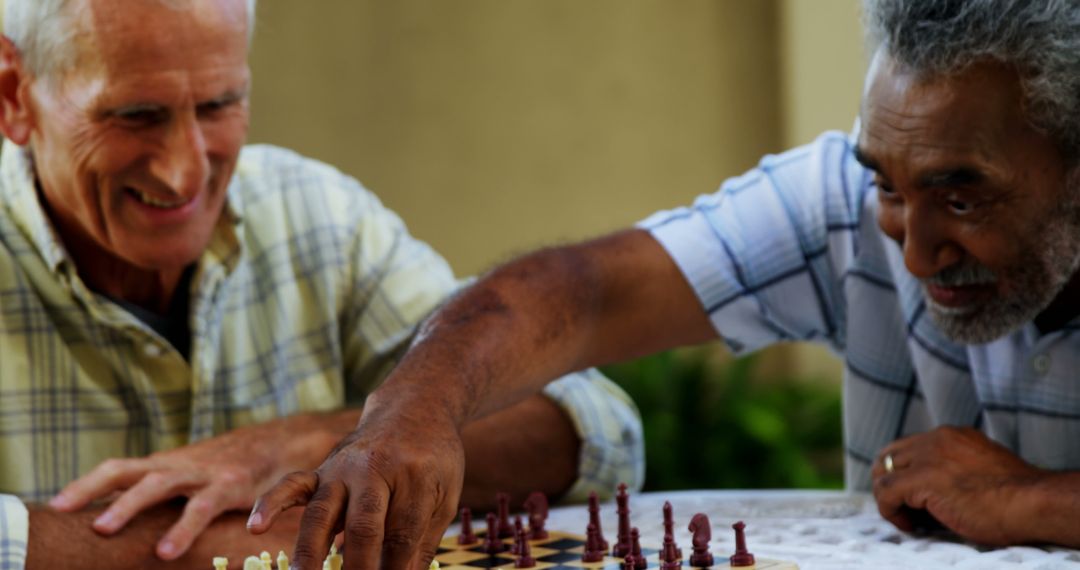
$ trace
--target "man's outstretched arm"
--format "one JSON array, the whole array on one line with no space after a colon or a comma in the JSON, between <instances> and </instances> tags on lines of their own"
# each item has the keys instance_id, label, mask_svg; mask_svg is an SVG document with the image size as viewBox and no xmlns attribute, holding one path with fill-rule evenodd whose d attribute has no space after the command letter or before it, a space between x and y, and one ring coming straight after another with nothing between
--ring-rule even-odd
<instances>
[{"instance_id":1,"label":"man's outstretched arm","mask_svg":"<svg viewBox=\"0 0 1080 570\"><path fill-rule=\"evenodd\" d=\"M28 547L26 561L27 570L66 568L78 568L86 570L116 570L154 568L208 568L214 556L227 556L234 567L246 557L267 550L276 553L291 544L299 523L300 512L288 513L280 526L265 536L254 537L245 531L243 514L234 512L225 514L216 519L184 555L171 562L163 562L155 555L155 542L181 514L182 508L177 502L156 506L141 513L133 523L114 536L104 536L92 530L91 521L102 512L99 507L71 514L30 506Z\"/></svg>"},{"instance_id":2,"label":"man's outstretched arm","mask_svg":"<svg viewBox=\"0 0 1080 570\"><path fill-rule=\"evenodd\" d=\"M282 510L308 502L294 557L300 568L317 568L334 532L344 528L347 568L424 566L431 559L441 535L456 513L465 463L460 431L468 421L507 407L539 391L546 382L570 371L715 338L715 333L694 292L665 251L648 233L636 229L580 245L540 251L504 266L470 287L425 323L414 346L388 380L368 400L359 426L315 472L292 474L258 501L249 524L254 532L264 532Z\"/></svg>"}]
</instances>

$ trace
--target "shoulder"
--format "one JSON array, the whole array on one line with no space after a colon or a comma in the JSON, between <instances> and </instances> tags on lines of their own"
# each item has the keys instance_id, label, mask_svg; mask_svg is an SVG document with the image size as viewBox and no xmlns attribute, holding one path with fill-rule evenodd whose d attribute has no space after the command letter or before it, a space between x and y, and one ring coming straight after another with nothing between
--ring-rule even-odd
<instances>
[{"instance_id":1,"label":"shoulder","mask_svg":"<svg viewBox=\"0 0 1080 570\"><path fill-rule=\"evenodd\" d=\"M229 190L231 205L243 219L264 222L283 217L289 219L292 226L312 223L327 224L352 224L371 210L381 207L376 197L354 178L328 164L287 149L270 145L249 145L242 150Z\"/></svg>"}]
</instances>

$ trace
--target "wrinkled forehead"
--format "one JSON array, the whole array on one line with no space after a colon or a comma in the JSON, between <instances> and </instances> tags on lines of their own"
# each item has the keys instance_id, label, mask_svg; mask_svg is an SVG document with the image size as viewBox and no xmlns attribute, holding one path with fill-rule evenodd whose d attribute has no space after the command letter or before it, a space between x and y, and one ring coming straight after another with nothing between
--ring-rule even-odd
<instances>
[{"instance_id":1,"label":"wrinkled forehead","mask_svg":"<svg viewBox=\"0 0 1080 570\"><path fill-rule=\"evenodd\" d=\"M1017 72L1013 68L993 62L977 63L948 75L919 73L879 52L875 57L867 74L860 116L860 139L864 141L886 130L893 141L923 142L939 146L977 147L992 141L1000 142L1013 136L1027 133L1032 129L1024 110L1024 99Z\"/></svg>"},{"instance_id":2,"label":"wrinkled forehead","mask_svg":"<svg viewBox=\"0 0 1080 570\"><path fill-rule=\"evenodd\" d=\"M104 66L108 71L134 72L185 67L185 62L204 61L207 57L221 59L246 55L248 26L245 0L81 0L75 11L76 40L80 65Z\"/></svg>"}]
</instances>

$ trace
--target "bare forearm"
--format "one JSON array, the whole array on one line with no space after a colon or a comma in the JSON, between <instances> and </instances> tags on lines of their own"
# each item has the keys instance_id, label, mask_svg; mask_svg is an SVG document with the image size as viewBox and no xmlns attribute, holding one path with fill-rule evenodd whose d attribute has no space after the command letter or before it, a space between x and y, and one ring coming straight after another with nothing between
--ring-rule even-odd
<instances>
[{"instance_id":1,"label":"bare forearm","mask_svg":"<svg viewBox=\"0 0 1080 570\"><path fill-rule=\"evenodd\" d=\"M576 246L541 251L513 262L487 276L441 310L426 323L413 349L369 403L376 405L428 401L429 406L439 405L457 425L518 401L538 391L546 382L568 372L681 344L699 342L715 335L699 303L674 263L649 234L635 230Z\"/></svg>"},{"instance_id":2,"label":"bare forearm","mask_svg":"<svg viewBox=\"0 0 1080 570\"><path fill-rule=\"evenodd\" d=\"M91 520L102 512L102 508L93 508L74 513L61 513L31 506L27 563L27 570L50 570L58 568L79 568L83 570L120 570L164 567L171 568L207 568L214 556L227 556L233 567L238 567L245 557L266 550L290 549L294 539L299 512L287 514L282 528L261 537L251 537L245 530L246 513L228 513L220 517L182 558L167 563L155 557L155 546L158 539L180 514L180 504L158 506L141 515L128 527L113 536L104 536L92 531Z\"/></svg>"},{"instance_id":3,"label":"bare forearm","mask_svg":"<svg viewBox=\"0 0 1080 570\"><path fill-rule=\"evenodd\" d=\"M1029 533L1028 537L1021 535L1023 542L1052 544L1075 548L1080 546L1080 527L1075 523L1080 516L1080 472L1052 472L1031 487L1021 498L1024 514L1012 520L1018 533Z\"/></svg>"},{"instance_id":4,"label":"bare forearm","mask_svg":"<svg viewBox=\"0 0 1080 570\"><path fill-rule=\"evenodd\" d=\"M564 494L577 478L580 440L572 424L563 411L546 397L537 394L507 409L490 415L466 425L462 433L466 458L466 472L461 504L476 509L492 509L495 504L495 491L510 493L512 504L521 504L531 491L540 491L553 498Z\"/></svg>"}]
</instances>

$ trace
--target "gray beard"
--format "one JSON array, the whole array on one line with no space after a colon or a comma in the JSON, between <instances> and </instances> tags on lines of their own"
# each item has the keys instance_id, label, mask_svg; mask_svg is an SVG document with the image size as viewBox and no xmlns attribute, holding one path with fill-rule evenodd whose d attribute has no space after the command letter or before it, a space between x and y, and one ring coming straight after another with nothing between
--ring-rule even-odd
<instances>
[{"instance_id":1,"label":"gray beard","mask_svg":"<svg viewBox=\"0 0 1080 570\"><path fill-rule=\"evenodd\" d=\"M952 340L966 344L984 344L1004 336L1031 321L1059 295L1080 266L1080 167L1069 173L1067 203L1061 205L1055 218L1047 221L1040 232L1021 249L1031 255L1001 275L1009 284L1009 293L1004 296L997 296L973 308L953 309L936 304L926 293L926 284L961 285L997 281L996 276L984 266L974 261L948 268L922 284L929 315L941 331Z\"/></svg>"}]
</instances>

